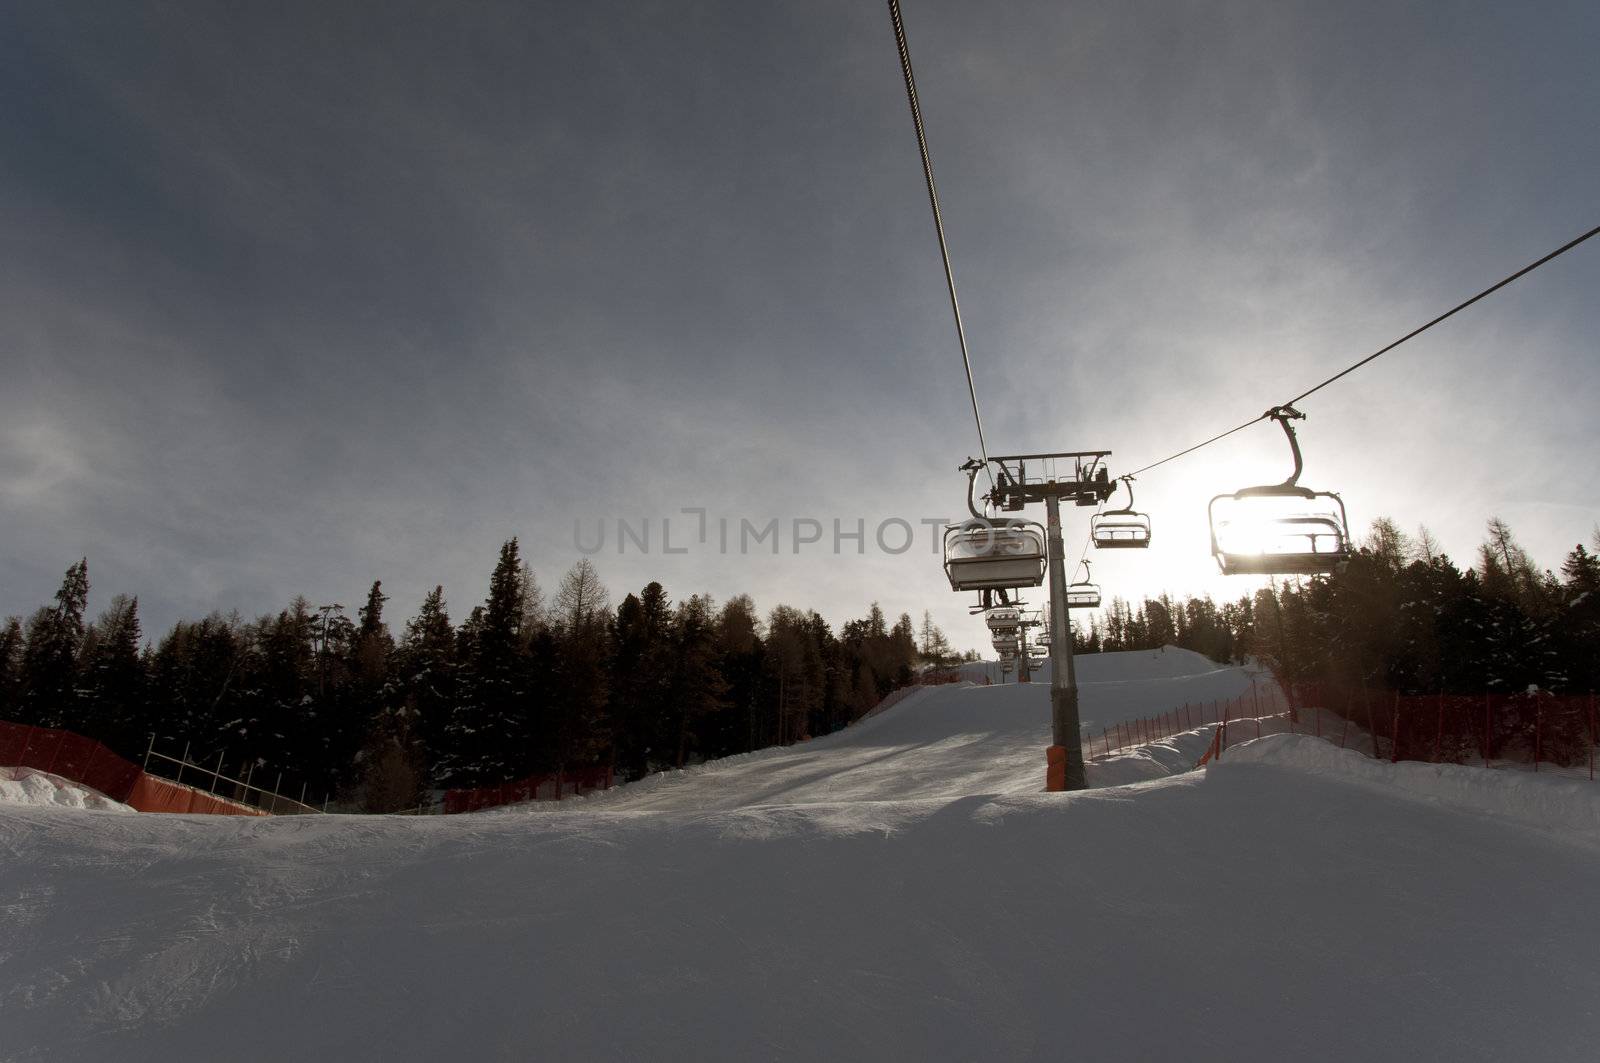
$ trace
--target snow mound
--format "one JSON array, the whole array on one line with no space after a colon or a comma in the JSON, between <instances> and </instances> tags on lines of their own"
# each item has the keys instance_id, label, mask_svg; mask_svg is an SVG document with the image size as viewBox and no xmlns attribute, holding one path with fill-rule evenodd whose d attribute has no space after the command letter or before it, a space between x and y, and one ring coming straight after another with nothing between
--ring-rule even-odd
<instances>
[{"instance_id":1,"label":"snow mound","mask_svg":"<svg viewBox=\"0 0 1600 1063\"><path fill-rule=\"evenodd\" d=\"M0 802L24 805L61 807L102 811L132 812L128 806L110 799L95 791L53 774L25 767L0 767Z\"/></svg>"},{"instance_id":2,"label":"snow mound","mask_svg":"<svg viewBox=\"0 0 1600 1063\"><path fill-rule=\"evenodd\" d=\"M1241 765L1263 765L1328 776L1414 798L1499 817L1563 834L1600 841L1600 789L1595 784L1528 772L1486 769L1476 766L1381 761L1310 736L1289 734L1268 736L1227 748L1222 759L1208 767L1208 772L1228 772Z\"/></svg>"}]
</instances>

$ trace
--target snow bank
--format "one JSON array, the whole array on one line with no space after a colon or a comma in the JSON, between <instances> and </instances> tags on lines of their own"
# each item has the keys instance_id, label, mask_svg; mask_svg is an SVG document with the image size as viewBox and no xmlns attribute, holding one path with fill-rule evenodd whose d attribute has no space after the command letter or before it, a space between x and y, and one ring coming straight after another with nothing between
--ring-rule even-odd
<instances>
[{"instance_id":1,"label":"snow bank","mask_svg":"<svg viewBox=\"0 0 1600 1063\"><path fill-rule=\"evenodd\" d=\"M0 767L0 802L11 804L59 807L105 811L132 812L131 808L83 786L53 774L26 767Z\"/></svg>"},{"instance_id":2,"label":"snow bank","mask_svg":"<svg viewBox=\"0 0 1600 1063\"><path fill-rule=\"evenodd\" d=\"M1285 734L1269 736L1228 747L1220 761L1208 767L1208 772L1227 772L1243 765L1263 765L1329 776L1413 798L1503 818L1568 835L1584 836L1600 842L1600 783L1575 781L1523 771L1502 771L1473 766L1382 761L1310 736Z\"/></svg>"}]
</instances>

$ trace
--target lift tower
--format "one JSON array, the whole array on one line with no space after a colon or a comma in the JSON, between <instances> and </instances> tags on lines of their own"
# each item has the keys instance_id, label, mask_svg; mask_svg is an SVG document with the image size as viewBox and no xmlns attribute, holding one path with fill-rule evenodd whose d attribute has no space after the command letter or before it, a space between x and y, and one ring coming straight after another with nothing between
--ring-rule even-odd
<instances>
[{"instance_id":1,"label":"lift tower","mask_svg":"<svg viewBox=\"0 0 1600 1063\"><path fill-rule=\"evenodd\" d=\"M1109 498L1114 488L1104 461L1111 451L998 456L989 459L998 468L991 498L1003 511L1018 512L1031 503L1044 502L1048 514L1046 523L1050 601L1050 632L1052 744L1048 751L1047 790L1054 791L1084 789L1086 784L1068 602L1066 565L1059 504L1064 498L1081 507L1092 507Z\"/></svg>"}]
</instances>

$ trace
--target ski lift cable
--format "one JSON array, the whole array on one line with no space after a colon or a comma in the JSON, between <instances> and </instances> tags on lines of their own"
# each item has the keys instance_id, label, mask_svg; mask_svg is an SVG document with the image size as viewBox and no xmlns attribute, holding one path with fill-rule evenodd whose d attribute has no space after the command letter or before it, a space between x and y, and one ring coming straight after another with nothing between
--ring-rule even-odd
<instances>
[{"instance_id":1,"label":"ski lift cable","mask_svg":"<svg viewBox=\"0 0 1600 1063\"><path fill-rule=\"evenodd\" d=\"M1395 341L1356 362L1285 403L1271 408L1262 414L1208 439L1136 470L1129 476L1136 476L1207 446L1263 420L1271 419L1275 412L1295 404L1360 368L1486 297L1581 244L1600 233L1599 225L1535 261L1527 265Z\"/></svg>"},{"instance_id":2,"label":"ski lift cable","mask_svg":"<svg viewBox=\"0 0 1600 1063\"><path fill-rule=\"evenodd\" d=\"M942 219L942 215L904 28L898 0L888 0L907 96L913 119L921 159L961 352L985 470L991 489L995 486L993 473L990 467L967 342Z\"/></svg>"}]
</instances>

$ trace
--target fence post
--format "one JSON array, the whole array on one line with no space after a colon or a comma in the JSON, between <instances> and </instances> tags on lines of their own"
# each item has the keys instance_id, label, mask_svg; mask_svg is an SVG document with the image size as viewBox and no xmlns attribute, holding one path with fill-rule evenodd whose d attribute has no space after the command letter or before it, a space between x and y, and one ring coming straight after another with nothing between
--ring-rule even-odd
<instances>
[{"instance_id":1,"label":"fence post","mask_svg":"<svg viewBox=\"0 0 1600 1063\"><path fill-rule=\"evenodd\" d=\"M1392 750L1391 763L1397 763L1399 759L1398 734L1398 726L1400 710L1400 696L1397 690L1394 695L1392 729Z\"/></svg>"},{"instance_id":2,"label":"fence post","mask_svg":"<svg viewBox=\"0 0 1600 1063\"><path fill-rule=\"evenodd\" d=\"M1485 768L1489 767L1492 749L1491 745L1492 739L1491 705L1490 694L1484 693L1484 717L1485 721L1483 755Z\"/></svg>"},{"instance_id":3,"label":"fence post","mask_svg":"<svg viewBox=\"0 0 1600 1063\"><path fill-rule=\"evenodd\" d=\"M1543 692L1535 693L1535 708L1536 712L1534 762L1536 774L1539 770L1542 738Z\"/></svg>"},{"instance_id":4,"label":"fence post","mask_svg":"<svg viewBox=\"0 0 1600 1063\"><path fill-rule=\"evenodd\" d=\"M1353 699L1347 694L1347 704L1341 729L1340 746L1341 751L1345 748L1350 715L1352 711L1352 703Z\"/></svg>"},{"instance_id":5,"label":"fence post","mask_svg":"<svg viewBox=\"0 0 1600 1063\"><path fill-rule=\"evenodd\" d=\"M1442 743L1443 721L1444 696L1442 691L1438 694L1437 729L1436 740L1435 763L1442 763Z\"/></svg>"},{"instance_id":6,"label":"fence post","mask_svg":"<svg viewBox=\"0 0 1600 1063\"><path fill-rule=\"evenodd\" d=\"M1594 781L1595 749L1596 742L1595 695L1591 690L1588 697L1588 716L1590 739L1588 752L1590 781Z\"/></svg>"},{"instance_id":7,"label":"fence post","mask_svg":"<svg viewBox=\"0 0 1600 1063\"><path fill-rule=\"evenodd\" d=\"M186 741L176 780L177 783L181 784L182 775L184 767L187 763L187 758L190 747L190 742Z\"/></svg>"},{"instance_id":8,"label":"fence post","mask_svg":"<svg viewBox=\"0 0 1600 1063\"><path fill-rule=\"evenodd\" d=\"M141 769L147 771L149 760L153 752L153 746L155 737L155 733L152 732L149 737L149 742L147 746L147 751Z\"/></svg>"},{"instance_id":9,"label":"fence post","mask_svg":"<svg viewBox=\"0 0 1600 1063\"><path fill-rule=\"evenodd\" d=\"M225 756L225 748L219 755L218 763L216 768L213 773L213 782L208 792L215 794L216 788L220 781L220 771L223 764L223 759Z\"/></svg>"},{"instance_id":10,"label":"fence post","mask_svg":"<svg viewBox=\"0 0 1600 1063\"><path fill-rule=\"evenodd\" d=\"M1364 681L1363 686L1363 696L1364 706L1367 710L1369 726L1369 734L1373 747L1373 759L1381 759L1381 752L1378 733L1375 724L1375 718L1368 688Z\"/></svg>"},{"instance_id":11,"label":"fence post","mask_svg":"<svg viewBox=\"0 0 1600 1063\"><path fill-rule=\"evenodd\" d=\"M1229 706L1225 704L1221 711L1221 720L1219 733L1221 736L1218 751L1218 758L1220 761L1222 749L1225 748L1227 739L1226 735L1227 729ZM1214 712L1216 707L1216 699L1214 699Z\"/></svg>"}]
</instances>

